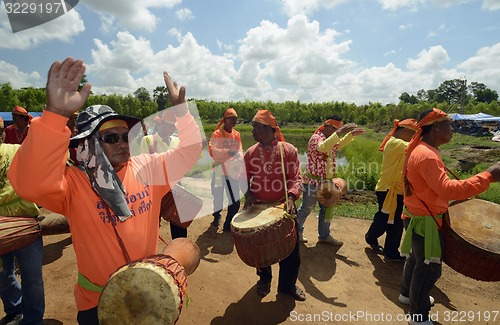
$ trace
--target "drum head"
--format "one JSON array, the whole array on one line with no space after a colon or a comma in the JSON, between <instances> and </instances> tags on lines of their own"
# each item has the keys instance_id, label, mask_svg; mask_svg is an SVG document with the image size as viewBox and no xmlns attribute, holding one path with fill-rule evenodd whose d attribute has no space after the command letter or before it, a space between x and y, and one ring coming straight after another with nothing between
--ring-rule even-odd
<instances>
[{"instance_id":1,"label":"drum head","mask_svg":"<svg viewBox=\"0 0 500 325\"><path fill-rule=\"evenodd\" d=\"M448 212L451 227L455 233L465 240L473 245L491 253L500 254L500 205L488 201L477 199L472 199L465 201L454 201L450 206Z\"/></svg>"},{"instance_id":2,"label":"drum head","mask_svg":"<svg viewBox=\"0 0 500 325\"><path fill-rule=\"evenodd\" d=\"M246 210L240 212L236 214L231 223L233 230L238 232L257 231L260 229L265 228L275 223L284 217L284 212L283 205L276 206L272 205L264 204L255 204Z\"/></svg>"},{"instance_id":3,"label":"drum head","mask_svg":"<svg viewBox=\"0 0 500 325\"><path fill-rule=\"evenodd\" d=\"M174 324L180 313L179 308L180 300L178 288L173 279L164 269L156 265L149 263L137 263L132 266L127 266L123 267L114 273L106 285L101 295L98 306L98 318L101 325L110 324L144 324Z\"/></svg>"}]
</instances>

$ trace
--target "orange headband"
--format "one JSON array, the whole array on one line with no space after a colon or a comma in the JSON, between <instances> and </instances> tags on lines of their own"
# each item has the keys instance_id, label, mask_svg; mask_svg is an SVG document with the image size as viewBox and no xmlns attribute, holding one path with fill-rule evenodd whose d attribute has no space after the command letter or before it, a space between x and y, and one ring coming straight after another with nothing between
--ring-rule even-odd
<instances>
[{"instance_id":1,"label":"orange headband","mask_svg":"<svg viewBox=\"0 0 500 325\"><path fill-rule=\"evenodd\" d=\"M396 119L393 123L393 128L389 134L385 137L381 144L379 148L379 151L383 151L385 146L387 142L396 132L399 127L404 127L410 129L414 131L417 131L417 121L414 119L407 119L400 121Z\"/></svg>"},{"instance_id":2,"label":"orange headband","mask_svg":"<svg viewBox=\"0 0 500 325\"><path fill-rule=\"evenodd\" d=\"M317 133L323 130L325 126L329 125L330 126L331 126L338 130L340 128L343 126L343 122L338 120L331 119L327 119L314 133Z\"/></svg>"},{"instance_id":3,"label":"orange headband","mask_svg":"<svg viewBox=\"0 0 500 325\"><path fill-rule=\"evenodd\" d=\"M238 115L234 108L228 108L224 113L223 117L218 124L215 129L217 130L218 129L224 124L225 119L229 117L238 117Z\"/></svg>"},{"instance_id":4,"label":"orange headband","mask_svg":"<svg viewBox=\"0 0 500 325\"><path fill-rule=\"evenodd\" d=\"M268 125L275 129L275 135L278 140L284 142L285 140L282 133L280 129L277 125L276 120L272 114L269 110L261 109L260 108L254 117L252 121L257 122L266 125Z\"/></svg>"},{"instance_id":5,"label":"orange headband","mask_svg":"<svg viewBox=\"0 0 500 325\"><path fill-rule=\"evenodd\" d=\"M100 132L104 131L111 128L120 127L124 127L128 129L128 125L126 121L118 119L114 119L116 120L110 120L105 122L100 126L99 131Z\"/></svg>"},{"instance_id":6,"label":"orange headband","mask_svg":"<svg viewBox=\"0 0 500 325\"><path fill-rule=\"evenodd\" d=\"M411 140L406 150L406 156L403 169L403 173L406 177L406 169L409 157L412 151L414 150L420 139L422 134L422 127L434 124L442 121L451 119L447 113L437 108L433 108L432 111L423 118L417 123L417 131Z\"/></svg>"},{"instance_id":7,"label":"orange headband","mask_svg":"<svg viewBox=\"0 0 500 325\"><path fill-rule=\"evenodd\" d=\"M28 123L30 123L33 117L32 115L28 113L26 109L20 106L18 106L16 105L12 111L12 115L13 114L24 116L28 116Z\"/></svg>"}]
</instances>

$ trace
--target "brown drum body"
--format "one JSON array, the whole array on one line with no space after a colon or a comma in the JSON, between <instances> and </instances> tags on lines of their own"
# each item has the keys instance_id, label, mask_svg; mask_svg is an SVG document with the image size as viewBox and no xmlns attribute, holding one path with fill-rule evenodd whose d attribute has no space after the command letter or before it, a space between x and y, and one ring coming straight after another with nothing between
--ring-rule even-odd
<instances>
[{"instance_id":1,"label":"brown drum body","mask_svg":"<svg viewBox=\"0 0 500 325\"><path fill-rule=\"evenodd\" d=\"M11 216L0 216L0 256L7 254L30 244L40 236L40 225L36 218Z\"/></svg>"},{"instance_id":2,"label":"brown drum body","mask_svg":"<svg viewBox=\"0 0 500 325\"><path fill-rule=\"evenodd\" d=\"M122 267L113 273L104 288L100 297L98 307L98 317L100 325L123 325L176 324L185 300L187 279L184 269L173 257L165 255L155 255L131 263Z\"/></svg>"},{"instance_id":3,"label":"brown drum body","mask_svg":"<svg viewBox=\"0 0 500 325\"><path fill-rule=\"evenodd\" d=\"M187 228L191 223L202 208L203 202L201 198L189 192L180 185L176 185L173 189L166 194L162 199L160 211L160 216L164 219L182 228ZM181 222L180 214L182 214L182 220Z\"/></svg>"},{"instance_id":4,"label":"brown drum body","mask_svg":"<svg viewBox=\"0 0 500 325\"><path fill-rule=\"evenodd\" d=\"M449 208L448 212L444 215L442 232L445 242L445 249L443 257L443 261L449 266L458 272L473 279L484 281L500 281L500 205L490 202L478 199L472 199L465 201L457 201L452 203Z\"/></svg>"},{"instance_id":5,"label":"brown drum body","mask_svg":"<svg viewBox=\"0 0 500 325\"><path fill-rule=\"evenodd\" d=\"M290 217L285 216L285 212L282 205L278 207L264 204L256 204L246 210L236 214L231 223L231 233L239 257L248 265L254 267L266 267L276 263L289 256L292 252L296 244L297 238L297 231L295 225L295 221Z\"/></svg>"}]
</instances>

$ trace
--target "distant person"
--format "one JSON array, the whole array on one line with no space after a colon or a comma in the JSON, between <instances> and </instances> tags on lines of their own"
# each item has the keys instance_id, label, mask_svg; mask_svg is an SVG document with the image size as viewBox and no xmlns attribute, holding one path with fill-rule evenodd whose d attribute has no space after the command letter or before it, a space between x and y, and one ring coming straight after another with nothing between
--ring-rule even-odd
<instances>
[{"instance_id":1,"label":"distant person","mask_svg":"<svg viewBox=\"0 0 500 325\"><path fill-rule=\"evenodd\" d=\"M406 154L405 152L409 142L416 131L416 125L417 121L414 119L405 119L401 121L395 119L393 129L384 139L378 150L383 151L382 168L382 172L375 189L379 208L375 215L372 223L365 235L365 240L376 253L383 254L386 260L393 261L404 261L406 258L400 255L399 248L403 232L403 225L401 217L403 208L403 166ZM386 232L385 243L383 247L378 243L378 238L384 234Z\"/></svg>"},{"instance_id":2,"label":"distant person","mask_svg":"<svg viewBox=\"0 0 500 325\"><path fill-rule=\"evenodd\" d=\"M432 288L441 275L442 267L443 239L438 227L442 226L442 217L449 207L449 201L466 199L483 192L487 190L490 184L500 180L500 161L482 172L465 180L451 180L448 176L439 151L440 146L447 143L451 140L453 131L448 114L436 108L424 112L420 115L417 126L417 132L409 143L403 168L404 174L404 203L403 218L407 228L401 248L402 254L409 254L404 267L399 301L404 304L409 304L409 314L412 318L408 324L432 324L429 315L432 300L429 295Z\"/></svg>"},{"instance_id":3,"label":"distant person","mask_svg":"<svg viewBox=\"0 0 500 325\"><path fill-rule=\"evenodd\" d=\"M249 183L245 198L244 210L248 209L251 205L262 203L266 204L284 202L288 199L287 212L292 215L296 214L295 201L300 197L301 183L300 162L298 158L297 149L291 144L286 142L271 112L260 108L252 122L252 134L257 143L249 148L244 156L246 171L246 176ZM278 291L291 296L296 300L302 301L306 300L306 294L296 284L300 267L300 255L299 242L297 241L291 254L279 262L279 268ZM270 291L272 276L272 268L270 267L257 268L257 274L260 278L257 283L257 293L261 296L266 296ZM286 185L284 181L282 163L285 167ZM280 152L279 146L282 146L283 156L282 158Z\"/></svg>"},{"instance_id":4,"label":"distant person","mask_svg":"<svg viewBox=\"0 0 500 325\"><path fill-rule=\"evenodd\" d=\"M12 113L13 124L5 128L5 138L4 142L10 144L22 144L28 133L29 128L32 118L32 116L28 113L26 109L20 106L15 106Z\"/></svg>"},{"instance_id":5,"label":"distant person","mask_svg":"<svg viewBox=\"0 0 500 325\"><path fill-rule=\"evenodd\" d=\"M185 102L185 87L178 89L166 71L162 74L175 111L180 144L176 149L161 154L130 156L128 132L132 126L140 122L138 118L116 114L109 106L93 105L80 112L76 124L79 133L70 140L71 132L66 126L68 120L85 102L92 86L88 83L78 90L85 68L82 61L68 58L62 62L55 61L49 71L46 89L47 95L47 106L40 118L34 119L28 136L16 154L8 176L19 195L42 205L49 210L63 215L68 219L78 268L78 280L74 293L78 312L77 319L79 324L98 325L97 306L104 286L114 271L132 261L156 254L158 245L160 201L163 196L193 167L201 153L201 133ZM78 146L79 167L65 165L67 148L70 143Z\"/></svg>"},{"instance_id":6,"label":"distant person","mask_svg":"<svg viewBox=\"0 0 500 325\"><path fill-rule=\"evenodd\" d=\"M317 200L316 194L319 187L323 181L330 180L335 177L336 163L336 152L341 149L354 140L354 136L364 134L364 130L351 123L344 125L341 118L336 116L332 116L327 118L323 124L315 131L308 142L306 171L303 176L302 192L303 198L302 203L297 212L297 219L299 227L299 238L301 242L307 242L308 240L304 233L304 225L307 218L316 204ZM323 243L338 246L342 246L343 242L330 236L330 224L333 216L331 208L328 209L318 202L320 208L318 222L318 243Z\"/></svg>"},{"instance_id":7,"label":"distant person","mask_svg":"<svg viewBox=\"0 0 500 325\"><path fill-rule=\"evenodd\" d=\"M0 270L0 296L2 300L6 316L0 320L0 324L43 324L43 318L45 309L44 292L44 286L42 274L43 250L42 236L39 236L35 241L1 257ZM0 215L4 216L36 218L40 212L36 204L25 200L18 196L7 177L7 173L10 168L13 159L20 146L16 144L7 144L2 142L5 136L4 127L4 122L0 117ZM17 262L21 278L21 284L19 283L15 272Z\"/></svg>"},{"instance_id":8,"label":"distant person","mask_svg":"<svg viewBox=\"0 0 500 325\"><path fill-rule=\"evenodd\" d=\"M152 134L143 136L140 146L141 153L163 153L169 150L174 150L180 143L180 139L174 134L178 131L175 125L175 110L167 110L161 113L161 116L155 116L155 128L156 132ZM171 237L172 239L181 238L187 238L188 232L187 227L184 228L172 222L173 215L166 215L172 213L173 209L165 209L165 211L160 211L160 217L163 215L169 222ZM162 200L162 201L166 199L166 195Z\"/></svg>"},{"instance_id":9,"label":"distant person","mask_svg":"<svg viewBox=\"0 0 500 325\"><path fill-rule=\"evenodd\" d=\"M238 116L236 111L232 108L228 108L224 113L222 118L212 135L209 142L209 151L214 161L212 176L211 188L213 196L213 203L214 209L212 226L218 227L220 223L224 199L224 191L226 192L228 204L227 213L223 227L223 231L231 231L230 225L233 218L240 208L239 191L239 175L243 157L241 137L239 132L234 129Z\"/></svg>"}]
</instances>

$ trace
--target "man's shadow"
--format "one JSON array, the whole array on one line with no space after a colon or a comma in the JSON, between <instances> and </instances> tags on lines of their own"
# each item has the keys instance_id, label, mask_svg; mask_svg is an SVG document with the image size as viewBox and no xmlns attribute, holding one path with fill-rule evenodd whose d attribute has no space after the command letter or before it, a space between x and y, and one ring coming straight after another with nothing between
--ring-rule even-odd
<instances>
[{"instance_id":1,"label":"man's shadow","mask_svg":"<svg viewBox=\"0 0 500 325\"><path fill-rule=\"evenodd\" d=\"M210 224L209 224L206 230L196 239L196 243L200 250L201 259L215 264L218 260L208 257L210 253L222 255L228 255L232 253L234 245L231 233L226 231L222 232L218 232L218 228Z\"/></svg>"},{"instance_id":2,"label":"man's shadow","mask_svg":"<svg viewBox=\"0 0 500 325\"><path fill-rule=\"evenodd\" d=\"M380 286L382 292L386 298L401 308L403 312L407 312L408 306L399 302L398 298L400 293L404 262L391 262L385 261L381 255L377 254L371 249L367 247L365 249L365 253L374 267L373 275L377 280L376 284ZM451 303L448 297L438 288L435 285L430 294L435 298L435 304L439 303L452 310L457 310Z\"/></svg>"},{"instance_id":3,"label":"man's shadow","mask_svg":"<svg viewBox=\"0 0 500 325\"><path fill-rule=\"evenodd\" d=\"M258 295L256 290L256 286L254 284L238 302L230 304L227 308L223 316L218 316L211 321L211 325L231 325L235 324L244 325L249 324L270 325L283 323L290 317L290 313L294 310L296 302L292 297L280 293L276 294L276 301L262 302L263 298Z\"/></svg>"},{"instance_id":4,"label":"man's shadow","mask_svg":"<svg viewBox=\"0 0 500 325\"><path fill-rule=\"evenodd\" d=\"M313 279L320 282L326 282L332 279L336 272L337 260L341 261L351 266L357 267L359 264L342 255L336 254L339 248L331 245L323 244L318 244L314 247L308 247L301 244L301 264L299 272L299 279L308 294L318 300L335 306L343 307L347 307L346 303L337 302L337 297L328 297L316 286L312 280Z\"/></svg>"},{"instance_id":5,"label":"man's shadow","mask_svg":"<svg viewBox=\"0 0 500 325\"><path fill-rule=\"evenodd\" d=\"M63 250L67 247L72 244L72 238L69 234L68 237L61 240L57 242L46 245L44 245L43 252L43 265L48 265L62 257Z\"/></svg>"}]
</instances>

